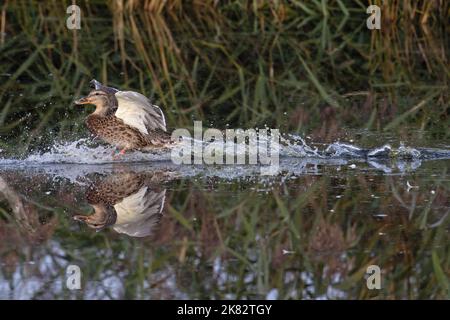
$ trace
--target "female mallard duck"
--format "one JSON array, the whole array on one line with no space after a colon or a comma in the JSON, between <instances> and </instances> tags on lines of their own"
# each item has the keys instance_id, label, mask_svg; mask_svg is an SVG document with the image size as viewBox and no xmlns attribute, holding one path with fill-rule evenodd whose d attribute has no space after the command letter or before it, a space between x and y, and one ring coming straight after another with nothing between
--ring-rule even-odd
<instances>
[{"instance_id":1,"label":"female mallard duck","mask_svg":"<svg viewBox=\"0 0 450 320\"><path fill-rule=\"evenodd\" d=\"M166 190L162 188L158 187L162 182L172 178L173 174L169 172L141 173L126 172L117 174L113 174L105 178L90 185L86 193L86 199L93 208L95 213L88 215L75 215L73 220L82 221L88 226L98 231L110 226L118 233L126 234L133 237L143 237L150 236L160 221L164 205Z\"/></svg>"},{"instance_id":2,"label":"female mallard duck","mask_svg":"<svg viewBox=\"0 0 450 320\"><path fill-rule=\"evenodd\" d=\"M92 133L108 143L113 145L121 149L119 155L123 155L128 150L142 150L147 151L168 146L171 142L171 135L167 133L165 119L163 112L158 106L152 105L149 99L143 95L139 93L131 91L120 91L114 88L104 86L96 80L92 80L90 85L95 88L87 96L76 101L75 104L82 105L91 104L96 106L95 111L87 117L86 123L88 128Z\"/></svg>"}]
</instances>

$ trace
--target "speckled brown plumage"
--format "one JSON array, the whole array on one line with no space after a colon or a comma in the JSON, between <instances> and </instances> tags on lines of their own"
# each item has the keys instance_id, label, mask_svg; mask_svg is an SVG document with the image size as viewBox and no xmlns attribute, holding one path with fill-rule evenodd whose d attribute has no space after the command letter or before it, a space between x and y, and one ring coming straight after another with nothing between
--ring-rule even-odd
<instances>
[{"instance_id":1,"label":"speckled brown plumage","mask_svg":"<svg viewBox=\"0 0 450 320\"><path fill-rule=\"evenodd\" d=\"M74 104L81 105L94 105L97 109L87 118L86 123L90 132L106 142L116 147L121 149L119 155L123 155L128 150L138 150L149 151L156 148L160 149L166 147L172 143L170 134L166 132L166 126L164 114L158 106L152 104L149 99L139 93L131 91L119 91L116 89L104 86L94 80L94 86L99 88L90 92L88 96L76 100Z\"/></svg>"},{"instance_id":2,"label":"speckled brown plumage","mask_svg":"<svg viewBox=\"0 0 450 320\"><path fill-rule=\"evenodd\" d=\"M129 172L110 176L107 178L102 180L98 183L93 183L88 189L86 193L86 200L91 204L104 203L102 204L113 205L119 202L124 198L138 191L144 184L146 179L145 174L141 174Z\"/></svg>"},{"instance_id":3,"label":"speckled brown plumage","mask_svg":"<svg viewBox=\"0 0 450 320\"><path fill-rule=\"evenodd\" d=\"M151 130L147 136L138 130L126 124L120 119L112 115L103 115L91 114L86 121L87 126L90 132L97 136L106 142L122 149L133 150L146 150L163 147L171 142L171 138L169 134L161 130Z\"/></svg>"},{"instance_id":4,"label":"speckled brown plumage","mask_svg":"<svg viewBox=\"0 0 450 320\"><path fill-rule=\"evenodd\" d=\"M143 199L147 204L145 208L157 207L165 205L163 203L165 190L160 188L162 183L175 177L175 173L168 171L160 171L148 173L138 173L128 171L117 173L93 182L88 188L86 192L86 200L94 209L94 213L90 215L75 215L74 220L83 221L89 226L98 230L108 226L115 225L117 220L118 214L114 206L127 198L136 194L144 187L148 187ZM132 212L138 214L140 212Z\"/></svg>"}]
</instances>

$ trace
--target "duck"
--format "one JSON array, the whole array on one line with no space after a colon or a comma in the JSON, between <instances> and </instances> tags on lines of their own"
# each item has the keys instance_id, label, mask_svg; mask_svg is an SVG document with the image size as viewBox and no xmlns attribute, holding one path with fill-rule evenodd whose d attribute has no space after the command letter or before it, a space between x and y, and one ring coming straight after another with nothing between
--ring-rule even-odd
<instances>
[{"instance_id":1,"label":"duck","mask_svg":"<svg viewBox=\"0 0 450 320\"><path fill-rule=\"evenodd\" d=\"M89 131L95 136L121 150L117 155L113 151L113 158L115 159L129 151L151 151L157 149L163 149L170 146L173 142L170 135L167 131L165 117L163 111L157 106L152 104L148 98L140 93L132 91L121 91L115 88L106 86L94 79L90 83L92 89L86 97L83 97L75 101L75 105L95 105L95 110L86 118L86 124Z\"/></svg>"},{"instance_id":2,"label":"duck","mask_svg":"<svg viewBox=\"0 0 450 320\"><path fill-rule=\"evenodd\" d=\"M94 181L87 189L85 197L89 205L93 208L94 212L90 215L80 214L73 215L73 220L83 222L88 226L98 232L110 226L116 232L120 234L124 234L131 237L146 237L151 236L156 228L159 224L162 216L165 203L166 189L158 187L162 182L171 177L172 173L161 172L151 173L120 172L112 174L104 178Z\"/></svg>"}]
</instances>

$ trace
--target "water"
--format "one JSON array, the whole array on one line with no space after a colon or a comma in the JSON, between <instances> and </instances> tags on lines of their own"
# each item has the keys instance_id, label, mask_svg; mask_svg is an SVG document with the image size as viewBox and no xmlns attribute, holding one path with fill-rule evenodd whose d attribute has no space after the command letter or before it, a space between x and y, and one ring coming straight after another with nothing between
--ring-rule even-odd
<instances>
[{"instance_id":1,"label":"water","mask_svg":"<svg viewBox=\"0 0 450 320\"><path fill-rule=\"evenodd\" d=\"M175 298L266 299L419 298L442 297L441 287L446 285L445 262L449 240L450 184L448 173L450 158L445 142L435 141L415 147L411 141L402 143L379 135L372 143L339 142L324 145L305 142L301 137L293 136L281 149L279 173L273 176L261 176L259 165L176 165L171 162L169 152L154 154L130 153L118 161L111 161L111 148L84 139L55 145L49 150L18 157L0 158L0 271L0 298L38 299L47 298L141 298L164 299ZM366 267L374 264L380 266L382 273L382 290L369 290L366 285ZM82 271L81 290L70 291L66 285L68 265L78 265Z\"/></svg>"},{"instance_id":2,"label":"water","mask_svg":"<svg viewBox=\"0 0 450 320\"><path fill-rule=\"evenodd\" d=\"M450 299L450 249L449 232L450 188L449 77L448 1L421 2L405 1L373 1L381 7L381 30L368 30L366 1L270 1L193 1L191 6L178 1L79 1L82 28L68 31L68 1L52 1L49 7L42 1L2 1L0 23L0 299L40 299L124 298L261 299ZM90 137L84 121L93 108L75 106L73 101L89 93L89 82L93 77L119 89L140 92L162 108L169 128L192 128L194 120L219 129L270 127L289 134L280 146L279 167L268 176L265 165L175 165L168 150L151 153L131 152L112 162L113 149ZM381 289L369 290L367 268L372 265L380 267ZM80 290L69 290L67 272L81 269Z\"/></svg>"}]
</instances>

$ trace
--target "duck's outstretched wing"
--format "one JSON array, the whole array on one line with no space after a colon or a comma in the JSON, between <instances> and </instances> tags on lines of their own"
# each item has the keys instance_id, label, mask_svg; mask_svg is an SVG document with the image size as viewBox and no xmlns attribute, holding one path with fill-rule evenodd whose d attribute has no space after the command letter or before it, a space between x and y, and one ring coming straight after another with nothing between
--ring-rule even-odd
<instances>
[{"instance_id":1,"label":"duck's outstretched wing","mask_svg":"<svg viewBox=\"0 0 450 320\"><path fill-rule=\"evenodd\" d=\"M92 79L90 82L90 87L96 90L101 90L109 94L114 94L119 91L118 89L111 87L106 86L101 83L95 79Z\"/></svg>"},{"instance_id":2,"label":"duck's outstretched wing","mask_svg":"<svg viewBox=\"0 0 450 320\"><path fill-rule=\"evenodd\" d=\"M137 129L144 134L149 134L150 131L159 130L166 131L166 124L164 115L161 109L157 105L152 105L149 99L143 95L139 93L131 91L119 91L114 94L118 102L118 108L114 115L123 120L124 123Z\"/></svg>"},{"instance_id":3,"label":"duck's outstretched wing","mask_svg":"<svg viewBox=\"0 0 450 320\"><path fill-rule=\"evenodd\" d=\"M158 224L160 220L164 206L165 196L166 191L164 190L157 192L150 189L146 186L143 186L139 191L125 198L120 202L114 205L117 215L117 219L115 224L113 227L116 232L128 234L128 235L134 237L143 237L151 235L153 231Z\"/></svg>"}]
</instances>

